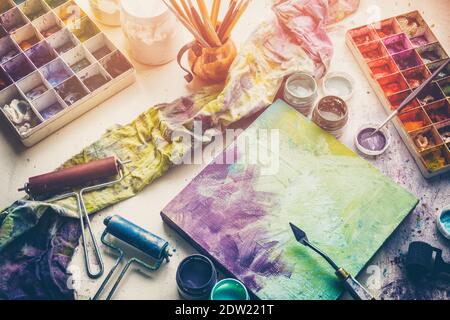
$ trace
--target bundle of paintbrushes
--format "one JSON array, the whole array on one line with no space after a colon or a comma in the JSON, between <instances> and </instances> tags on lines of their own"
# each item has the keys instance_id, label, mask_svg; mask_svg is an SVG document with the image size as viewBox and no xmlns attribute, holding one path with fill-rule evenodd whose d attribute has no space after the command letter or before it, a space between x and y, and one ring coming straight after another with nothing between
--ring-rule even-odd
<instances>
[{"instance_id":1,"label":"bundle of paintbrushes","mask_svg":"<svg viewBox=\"0 0 450 320\"><path fill-rule=\"evenodd\" d=\"M230 66L237 54L234 43L230 40L230 35L245 11L249 7L250 0L229 0L228 11L224 14L221 23L219 20L221 4L221 0L214 0L210 12L209 12L204 0L196 0L197 8L191 0L163 0L164 2L180 21L194 37L195 41L189 44L182 49L178 56L178 61L180 65L189 75L185 78L189 81L193 80L193 75L186 69L181 66L181 59L184 53L189 51L189 61L192 73L202 79L208 82L219 82L225 80Z\"/></svg>"}]
</instances>

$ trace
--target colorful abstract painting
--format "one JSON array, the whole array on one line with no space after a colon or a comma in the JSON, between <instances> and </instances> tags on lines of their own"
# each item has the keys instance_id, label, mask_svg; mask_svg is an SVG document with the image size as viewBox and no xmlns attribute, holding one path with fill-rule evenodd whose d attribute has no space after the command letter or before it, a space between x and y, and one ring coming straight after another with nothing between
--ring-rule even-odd
<instances>
[{"instance_id":1,"label":"colorful abstract painting","mask_svg":"<svg viewBox=\"0 0 450 320\"><path fill-rule=\"evenodd\" d=\"M210 256L233 276L242 281L259 299L337 299L343 290L332 269L316 254L295 242L288 222L292 222L307 232L311 241L328 253L336 262L356 276L402 221L417 206L418 200L330 135L326 133L283 102L278 101L259 117L240 137L252 136L255 131L278 129L279 141L278 149L279 167L276 174L263 173L264 166L237 161L232 164L220 164L217 160L205 168L162 212L163 219L199 249ZM225 151L225 156L231 157L235 155L237 160L249 151L236 142ZM252 143L263 145L258 139L247 139Z\"/></svg>"}]
</instances>

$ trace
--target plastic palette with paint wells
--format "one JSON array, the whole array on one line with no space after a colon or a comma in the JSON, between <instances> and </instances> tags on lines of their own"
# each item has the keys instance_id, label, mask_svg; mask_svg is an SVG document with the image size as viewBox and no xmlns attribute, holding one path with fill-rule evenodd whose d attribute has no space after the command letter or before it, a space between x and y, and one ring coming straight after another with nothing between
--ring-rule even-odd
<instances>
[{"instance_id":1,"label":"plastic palette with paint wells","mask_svg":"<svg viewBox=\"0 0 450 320\"><path fill-rule=\"evenodd\" d=\"M0 11L0 108L5 119L25 146L32 146L49 135L131 84L135 81L135 70L131 63L119 49L102 33L98 27L73 0L1 0Z\"/></svg>"},{"instance_id":2,"label":"plastic palette with paint wells","mask_svg":"<svg viewBox=\"0 0 450 320\"><path fill-rule=\"evenodd\" d=\"M346 36L346 41L348 46L357 60L388 114L395 110L408 95L428 78L447 59L448 55L418 11L414 11L379 22L349 30ZM450 172L450 67L449 64L440 75L408 106L404 109L394 121L394 125L411 153L425 178L431 178L445 173Z\"/></svg>"}]
</instances>

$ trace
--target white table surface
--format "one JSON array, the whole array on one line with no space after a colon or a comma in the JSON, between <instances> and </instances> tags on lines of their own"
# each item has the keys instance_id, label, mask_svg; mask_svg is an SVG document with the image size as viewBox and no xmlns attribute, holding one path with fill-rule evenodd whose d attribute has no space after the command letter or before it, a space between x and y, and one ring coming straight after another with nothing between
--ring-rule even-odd
<instances>
[{"instance_id":1,"label":"white table surface","mask_svg":"<svg viewBox=\"0 0 450 320\"><path fill-rule=\"evenodd\" d=\"M23 148L3 124L0 130L0 166L3 170L0 180L0 207L6 207L24 195L16 191L30 176L50 171L94 141L107 129L116 124L126 124L154 104L171 101L189 92L181 71L175 61L161 67L152 67L141 65L133 61L137 69L137 83L118 94L30 149ZM177 251L171 262L149 277L133 271L127 278L114 298L121 299L179 299L174 276L179 262L186 256L195 252L188 244L163 224L159 214L162 208L185 187L205 165L185 165L173 169L148 187L136 197L105 210L93 218L94 229L99 239L104 227L102 221L108 215L119 214L168 240ZM344 43L344 36L347 29L417 9L422 13L447 51L450 52L450 21L448 0L406 0L388 1L362 0L360 9L356 14L331 29L330 35L335 45L335 54L331 70L344 70L353 75L357 84L356 95L350 103L350 123L341 141L353 149L353 136L360 125L369 121L380 122L385 116L382 106L369 86L363 74ZM381 285L385 285L400 278L398 266L387 267L400 251L405 251L407 242L414 237L417 217L435 217L437 208L442 208L445 203L450 204L450 185L448 176L428 183L422 178L415 164L394 129L389 127L394 140L389 152L373 162L378 168L421 198L423 202L370 263L387 269ZM270 0L256 0L251 6L234 33L236 43L242 43L263 18L271 17ZM93 295L101 282L91 280L85 275L82 251L79 246L71 266L76 282L79 298L85 298ZM441 246L450 244L437 234L433 221L422 224L417 237ZM120 28L101 27L117 46L124 49L128 53L126 43ZM115 260L114 256L104 254L107 271ZM76 0L90 14L88 0Z\"/></svg>"}]
</instances>

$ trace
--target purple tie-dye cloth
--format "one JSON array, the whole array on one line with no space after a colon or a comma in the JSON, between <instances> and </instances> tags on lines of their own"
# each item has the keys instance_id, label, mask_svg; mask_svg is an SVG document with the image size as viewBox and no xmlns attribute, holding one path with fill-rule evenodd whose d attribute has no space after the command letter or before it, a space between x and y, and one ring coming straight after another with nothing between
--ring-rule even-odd
<instances>
[{"instance_id":1,"label":"purple tie-dye cloth","mask_svg":"<svg viewBox=\"0 0 450 320\"><path fill-rule=\"evenodd\" d=\"M21 201L15 203L9 208L0 213L0 299L14 300L29 299L41 300L46 299L74 299L74 290L70 288L71 279L67 269L79 240L81 234L78 220L61 217L62 208L39 202Z\"/></svg>"},{"instance_id":2,"label":"purple tie-dye cloth","mask_svg":"<svg viewBox=\"0 0 450 320\"><path fill-rule=\"evenodd\" d=\"M19 201L0 213L0 299L73 299L75 291L70 288L70 274L67 269L79 240L81 234L78 220L64 217L67 213L61 212L62 208L48 204L28 201ZM358 8L359 0L274 0L273 10L277 18L276 22L285 32L279 35L283 40L267 39L267 44L272 50L273 58L285 57L283 42L288 36L301 48L305 50L316 65L318 75L323 74L329 64L332 54L332 44L325 31L326 25L340 21ZM250 104L246 106L249 115L262 106ZM240 77L235 79L238 83L228 83L228 87L241 87L242 82ZM180 98L173 106L176 110L180 109L184 100ZM230 104L229 109L240 108L236 104ZM189 116L185 114L179 117L183 119Z\"/></svg>"}]
</instances>

